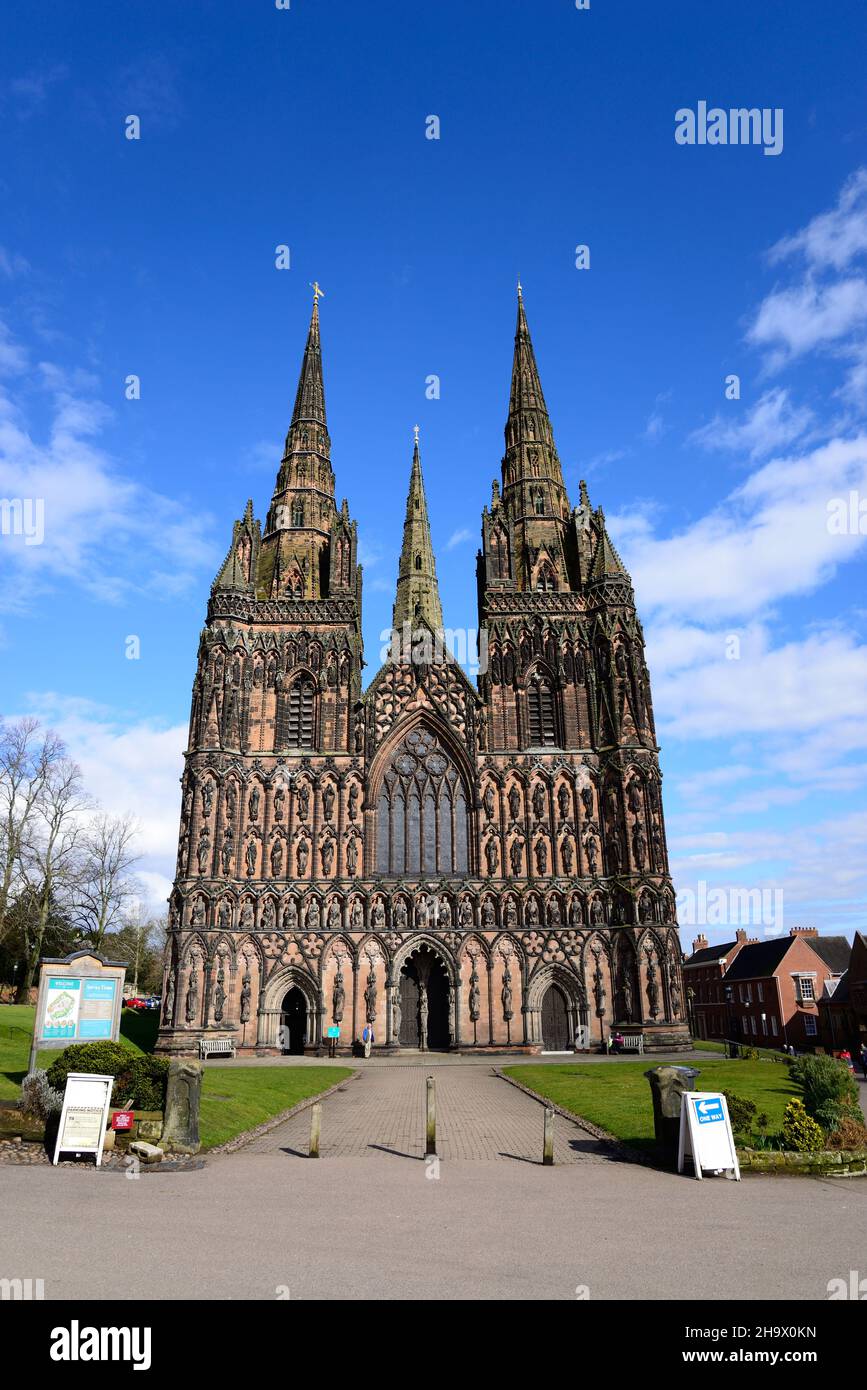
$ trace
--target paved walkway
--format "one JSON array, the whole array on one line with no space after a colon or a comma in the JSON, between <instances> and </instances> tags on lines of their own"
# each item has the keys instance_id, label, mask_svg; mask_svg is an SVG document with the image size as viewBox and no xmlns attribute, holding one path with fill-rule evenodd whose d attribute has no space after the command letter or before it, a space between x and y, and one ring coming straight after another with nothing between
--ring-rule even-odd
<instances>
[{"instance_id":1,"label":"paved walkway","mask_svg":"<svg viewBox=\"0 0 867 1390\"><path fill-rule=\"evenodd\" d=\"M320 1158L371 1157L378 1154L421 1160L424 1156L426 1077L432 1073L436 1085L438 1154L444 1161L489 1159L541 1163L544 1106L495 1074L489 1062L486 1066L432 1068L417 1058L415 1064L364 1070L323 1101ZM309 1108L244 1147L244 1154L283 1153L289 1157L307 1157L311 1118ZM555 1120L555 1164L610 1161L607 1150L578 1125L558 1115Z\"/></svg>"}]
</instances>

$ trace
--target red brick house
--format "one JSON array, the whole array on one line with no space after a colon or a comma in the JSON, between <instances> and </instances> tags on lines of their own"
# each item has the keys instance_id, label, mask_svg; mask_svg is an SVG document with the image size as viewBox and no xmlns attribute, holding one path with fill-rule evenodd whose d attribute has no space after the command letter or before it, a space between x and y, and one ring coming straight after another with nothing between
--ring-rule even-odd
<instances>
[{"instance_id":1,"label":"red brick house","mask_svg":"<svg viewBox=\"0 0 867 1390\"><path fill-rule=\"evenodd\" d=\"M743 929L737 929L735 940L711 946L702 933L693 940L693 954L684 961L682 969L690 1015L691 1028L695 1037L703 1039L721 1039L727 1036L726 998L723 981L726 971L747 941L747 932Z\"/></svg>"},{"instance_id":2,"label":"red brick house","mask_svg":"<svg viewBox=\"0 0 867 1390\"><path fill-rule=\"evenodd\" d=\"M829 981L839 980L847 969L850 953L849 941L843 936L820 936L816 928L792 928L789 936L744 944L726 970L723 979L728 1037L758 1046L773 1047L792 1045L799 1050L811 1050L820 1044L819 1002Z\"/></svg>"},{"instance_id":3,"label":"red brick house","mask_svg":"<svg viewBox=\"0 0 867 1390\"><path fill-rule=\"evenodd\" d=\"M819 1002L819 1026L822 1045L829 1051L848 1049L857 1065L861 1044L867 1044L867 936L856 931L846 970L840 977L827 981Z\"/></svg>"}]
</instances>

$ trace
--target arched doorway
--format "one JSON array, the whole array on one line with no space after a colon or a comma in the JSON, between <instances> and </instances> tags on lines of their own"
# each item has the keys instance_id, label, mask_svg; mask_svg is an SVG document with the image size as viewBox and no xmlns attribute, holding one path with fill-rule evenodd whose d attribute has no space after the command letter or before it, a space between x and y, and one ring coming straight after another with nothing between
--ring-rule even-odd
<instances>
[{"instance_id":1,"label":"arched doorway","mask_svg":"<svg viewBox=\"0 0 867 1390\"><path fill-rule=\"evenodd\" d=\"M428 946L424 945L405 962L400 972L398 993L399 1023L397 1039L401 1047L429 1050L447 1050L451 1043L449 1013L449 982L445 967L437 955Z\"/></svg>"},{"instance_id":2,"label":"arched doorway","mask_svg":"<svg viewBox=\"0 0 867 1390\"><path fill-rule=\"evenodd\" d=\"M544 1051L561 1052L572 1051L572 1040L570 1036L569 1011L566 998L561 989L555 984L551 984L543 997L541 1013L542 1043Z\"/></svg>"},{"instance_id":3,"label":"arched doorway","mask_svg":"<svg viewBox=\"0 0 867 1390\"><path fill-rule=\"evenodd\" d=\"M307 1036L307 1001L302 991L296 986L288 991L283 999L281 1007L281 1052L293 1055L303 1054Z\"/></svg>"}]
</instances>

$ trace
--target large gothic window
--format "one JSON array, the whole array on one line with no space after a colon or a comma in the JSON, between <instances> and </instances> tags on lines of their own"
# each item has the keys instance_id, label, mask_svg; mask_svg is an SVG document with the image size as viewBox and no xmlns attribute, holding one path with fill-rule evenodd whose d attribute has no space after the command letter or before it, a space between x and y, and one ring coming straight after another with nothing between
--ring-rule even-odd
<instances>
[{"instance_id":1,"label":"large gothic window","mask_svg":"<svg viewBox=\"0 0 867 1390\"><path fill-rule=\"evenodd\" d=\"M550 745L557 745L555 699L549 679L542 676L534 676L528 686L527 695L530 746L535 747Z\"/></svg>"},{"instance_id":2,"label":"large gothic window","mask_svg":"<svg viewBox=\"0 0 867 1390\"><path fill-rule=\"evenodd\" d=\"M310 677L302 676L295 681L289 690L279 693L276 726L276 747L312 748L314 744L314 685Z\"/></svg>"},{"instance_id":3,"label":"large gothic window","mask_svg":"<svg viewBox=\"0 0 867 1390\"><path fill-rule=\"evenodd\" d=\"M462 777L450 756L431 732L425 729L416 729L410 733L394 753L384 777L377 808L377 874L469 873L469 811Z\"/></svg>"}]
</instances>

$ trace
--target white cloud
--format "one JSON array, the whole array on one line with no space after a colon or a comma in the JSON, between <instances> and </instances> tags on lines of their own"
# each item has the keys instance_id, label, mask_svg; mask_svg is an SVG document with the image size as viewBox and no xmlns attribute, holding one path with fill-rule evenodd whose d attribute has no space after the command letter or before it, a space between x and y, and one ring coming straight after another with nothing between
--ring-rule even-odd
<instances>
[{"instance_id":1,"label":"white cloud","mask_svg":"<svg viewBox=\"0 0 867 1390\"><path fill-rule=\"evenodd\" d=\"M466 528L461 528L454 531L446 544L445 549L449 551L468 541L472 541L474 537L474 533L470 530Z\"/></svg>"},{"instance_id":2,"label":"white cloud","mask_svg":"<svg viewBox=\"0 0 867 1390\"><path fill-rule=\"evenodd\" d=\"M752 461L790 444L807 430L814 418L813 413L808 407L793 407L787 389L777 388L766 392L747 413L743 420L717 415L711 422L692 433L687 442L707 449L746 453Z\"/></svg>"},{"instance_id":3,"label":"white cloud","mask_svg":"<svg viewBox=\"0 0 867 1390\"><path fill-rule=\"evenodd\" d=\"M769 364L774 368L782 366L788 356L794 357L814 349L839 341L861 327L867 318L867 282L859 275L848 279L821 285L810 280L798 286L772 292L763 302L747 335L749 341L758 346L776 347L778 351Z\"/></svg>"},{"instance_id":4,"label":"white cloud","mask_svg":"<svg viewBox=\"0 0 867 1390\"><path fill-rule=\"evenodd\" d=\"M36 500L44 506L44 541L29 545L23 535L4 535L0 541L0 562L5 572L0 591L0 607L19 612L41 592L50 591L59 581L75 583L99 599L111 602L131 592L163 597L183 592L203 568L215 569L221 555L209 538L210 516L189 510L171 498L148 489L125 474L119 464L97 442L112 414L102 402L85 393L95 385L90 373L64 370L42 362L28 384L51 391L51 423L47 438L37 439L11 395L0 395L0 497ZM0 362L21 373L26 366L26 356L16 343L0 335Z\"/></svg>"},{"instance_id":5,"label":"white cloud","mask_svg":"<svg viewBox=\"0 0 867 1390\"><path fill-rule=\"evenodd\" d=\"M830 211L817 215L800 231L778 241L769 253L770 262L776 263L801 254L810 266L822 268L831 267L838 271L845 269L855 257L867 253L867 169L861 167L848 179L842 190L836 207Z\"/></svg>"}]
</instances>

